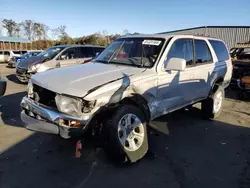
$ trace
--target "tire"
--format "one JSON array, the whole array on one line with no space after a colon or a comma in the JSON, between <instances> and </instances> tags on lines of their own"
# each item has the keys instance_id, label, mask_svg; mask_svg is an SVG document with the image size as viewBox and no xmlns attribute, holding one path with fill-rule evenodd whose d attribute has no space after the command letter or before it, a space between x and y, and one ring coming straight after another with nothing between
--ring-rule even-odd
<instances>
[{"instance_id":1,"label":"tire","mask_svg":"<svg viewBox=\"0 0 250 188\"><path fill-rule=\"evenodd\" d=\"M225 92L223 87L221 86L219 86L215 93L211 94L206 100L202 101L202 103L201 108L203 117L207 119L215 119L220 115L222 108L225 96Z\"/></svg>"},{"instance_id":2,"label":"tire","mask_svg":"<svg viewBox=\"0 0 250 188\"><path fill-rule=\"evenodd\" d=\"M146 124L145 117L141 111L141 110L132 105L123 105L118 108L107 121L105 124L106 150L111 157L118 162L127 162L134 163L139 160L147 153L148 149L148 137ZM130 118L130 124L126 122ZM139 123L135 123L135 119L137 122Z\"/></svg>"}]
</instances>

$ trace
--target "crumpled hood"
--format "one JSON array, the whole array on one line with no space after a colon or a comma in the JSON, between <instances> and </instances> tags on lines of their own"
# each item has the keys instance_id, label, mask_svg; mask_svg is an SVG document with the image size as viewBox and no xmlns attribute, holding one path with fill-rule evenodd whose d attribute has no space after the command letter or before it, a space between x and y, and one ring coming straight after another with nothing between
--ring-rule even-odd
<instances>
[{"instance_id":1,"label":"crumpled hood","mask_svg":"<svg viewBox=\"0 0 250 188\"><path fill-rule=\"evenodd\" d=\"M90 62L90 63L68 67L60 68L55 69L46 71L32 76L32 83L40 86L49 90L62 94L66 94L78 97L82 97L86 95L88 91L92 89L107 83L115 80L120 79L126 76L130 76L134 74L142 72L144 69L128 66L118 66L113 64L109 64L97 63Z\"/></svg>"},{"instance_id":2,"label":"crumpled hood","mask_svg":"<svg viewBox=\"0 0 250 188\"><path fill-rule=\"evenodd\" d=\"M23 68L28 69L30 65L38 63L41 63L45 58L46 60L46 57L40 56L34 56L32 57L27 58L22 60L24 61L21 61L18 65L18 67L22 67Z\"/></svg>"}]
</instances>

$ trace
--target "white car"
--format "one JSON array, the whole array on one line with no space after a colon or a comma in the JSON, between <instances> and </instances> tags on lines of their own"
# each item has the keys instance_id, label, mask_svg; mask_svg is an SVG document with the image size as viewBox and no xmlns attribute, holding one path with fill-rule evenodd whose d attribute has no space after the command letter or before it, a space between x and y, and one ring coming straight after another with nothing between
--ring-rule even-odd
<instances>
[{"instance_id":1,"label":"white car","mask_svg":"<svg viewBox=\"0 0 250 188\"><path fill-rule=\"evenodd\" d=\"M6 62L10 61L12 57L19 57L23 55L23 54L27 52L28 51L20 51L14 50L16 51L8 50L3 50L5 51L0 51L0 62Z\"/></svg>"}]
</instances>

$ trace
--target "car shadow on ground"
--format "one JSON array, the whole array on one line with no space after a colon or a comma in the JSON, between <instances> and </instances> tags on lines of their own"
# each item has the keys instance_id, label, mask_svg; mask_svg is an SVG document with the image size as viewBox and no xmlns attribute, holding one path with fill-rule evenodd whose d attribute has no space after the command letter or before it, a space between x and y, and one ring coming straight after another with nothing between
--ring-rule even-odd
<instances>
[{"instance_id":1,"label":"car shadow on ground","mask_svg":"<svg viewBox=\"0 0 250 188\"><path fill-rule=\"evenodd\" d=\"M207 188L216 187L225 187L229 188L242 187L247 187L250 183L249 176L250 178L250 129L248 128L221 122L204 120L200 118L200 110L194 107L188 110L181 110L161 117L155 120L166 125L169 131L168 135L158 134L151 135L151 145L156 154L155 158L146 157L134 165L126 166L117 165L108 159L103 149L98 146L92 138L81 138L82 145L81 158L75 158L76 143L79 138L64 140L49 134L36 133L9 148L0 155L0 187L38 187L36 188L65 187L75 188L84 187L166 187L172 188L185 187L203 187Z\"/></svg>"},{"instance_id":2,"label":"car shadow on ground","mask_svg":"<svg viewBox=\"0 0 250 188\"><path fill-rule=\"evenodd\" d=\"M21 110L20 103L22 99L26 94L26 92L20 92L18 93L6 95L0 98L0 112L3 123L10 126L15 126L19 127L24 125L23 124L21 120L20 115Z\"/></svg>"},{"instance_id":3,"label":"car shadow on ground","mask_svg":"<svg viewBox=\"0 0 250 188\"><path fill-rule=\"evenodd\" d=\"M17 84L28 85L19 81L15 74L11 74L6 76L8 80Z\"/></svg>"}]
</instances>

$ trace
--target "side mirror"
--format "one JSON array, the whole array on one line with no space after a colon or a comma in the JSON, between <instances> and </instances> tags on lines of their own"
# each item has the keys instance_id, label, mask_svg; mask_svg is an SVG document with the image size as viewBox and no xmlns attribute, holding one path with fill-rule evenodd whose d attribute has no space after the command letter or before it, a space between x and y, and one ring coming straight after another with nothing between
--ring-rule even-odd
<instances>
[{"instance_id":1,"label":"side mirror","mask_svg":"<svg viewBox=\"0 0 250 188\"><path fill-rule=\"evenodd\" d=\"M170 70L181 71L185 70L186 66L186 60L181 58L171 58L167 60L166 61L165 66L165 70Z\"/></svg>"}]
</instances>

